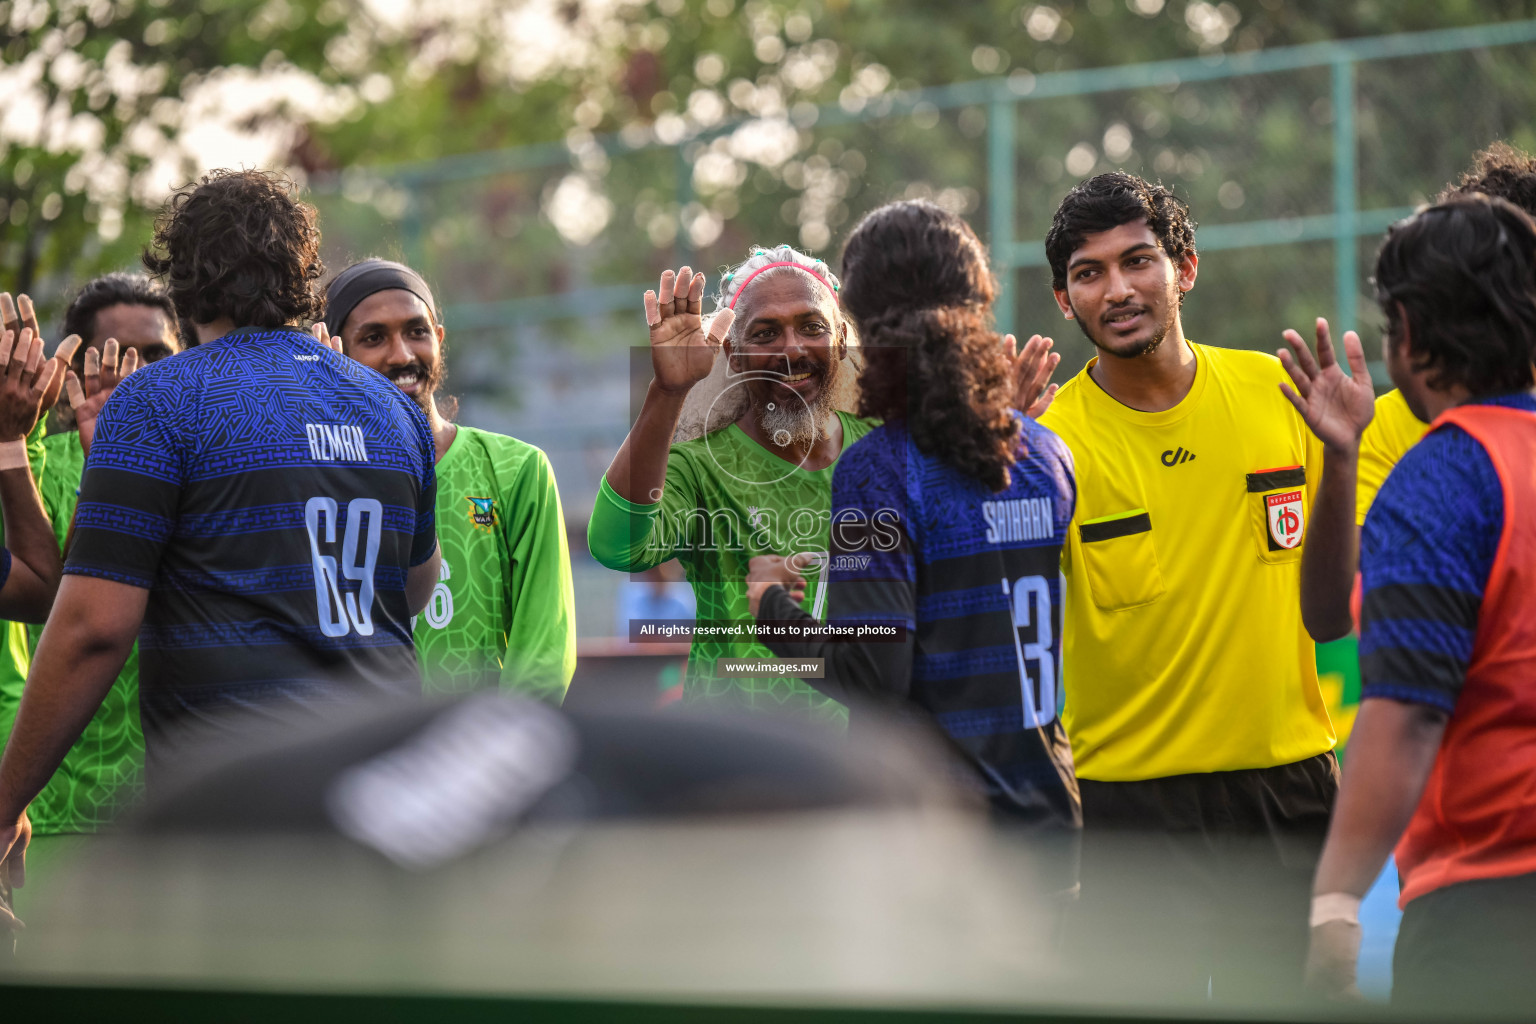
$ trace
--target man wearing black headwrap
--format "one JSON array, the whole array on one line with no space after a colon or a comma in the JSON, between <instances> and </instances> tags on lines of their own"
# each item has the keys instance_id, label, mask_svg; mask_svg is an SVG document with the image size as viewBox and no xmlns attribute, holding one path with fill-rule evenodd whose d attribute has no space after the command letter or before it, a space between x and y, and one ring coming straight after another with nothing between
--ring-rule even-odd
<instances>
[{"instance_id":1,"label":"man wearing black headwrap","mask_svg":"<svg viewBox=\"0 0 1536 1024\"><path fill-rule=\"evenodd\" d=\"M523 692L558 703L564 696L575 666L574 596L563 516L552 468L542 450L512 437L452 423L453 400L438 403L437 392L444 379L444 331L432 292L421 276L401 263L370 258L345 269L327 288L325 323L337 333L344 353L383 374L423 409L429 419L436 444L438 488L437 520L443 558L440 580L426 609L417 618L413 632L427 692L454 693L492 687Z\"/></svg>"}]
</instances>

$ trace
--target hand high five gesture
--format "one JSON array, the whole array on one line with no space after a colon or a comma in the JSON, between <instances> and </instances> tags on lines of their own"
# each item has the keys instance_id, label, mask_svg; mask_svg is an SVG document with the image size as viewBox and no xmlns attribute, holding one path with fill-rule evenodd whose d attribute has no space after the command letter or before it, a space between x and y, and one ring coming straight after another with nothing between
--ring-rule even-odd
<instances>
[{"instance_id":1,"label":"hand high five gesture","mask_svg":"<svg viewBox=\"0 0 1536 1024\"><path fill-rule=\"evenodd\" d=\"M93 441L96 422L103 408L118 383L137 369L139 364L139 351L130 347L119 361L119 344L115 338L108 338L99 351L93 347L86 351L84 366L84 387L72 370L68 372L65 385L71 406L75 414L82 449L87 455Z\"/></svg>"},{"instance_id":2,"label":"hand high five gesture","mask_svg":"<svg viewBox=\"0 0 1536 1024\"><path fill-rule=\"evenodd\" d=\"M1017 348L1017 338L1009 333L1004 339L1005 349L1012 366L1015 382L1014 407L1030 418L1037 419L1046 412L1055 396L1059 386L1048 381L1061 359L1060 355L1050 351L1053 345L1052 338L1033 335L1020 352Z\"/></svg>"},{"instance_id":3,"label":"hand high five gesture","mask_svg":"<svg viewBox=\"0 0 1536 1024\"><path fill-rule=\"evenodd\" d=\"M710 373L724 337L734 319L734 311L727 309L720 312L705 331L701 314L706 276L685 266L676 272L668 270L663 273L657 291L646 290L644 299L656 384L662 391L675 394L684 393Z\"/></svg>"},{"instance_id":4,"label":"hand high five gesture","mask_svg":"<svg viewBox=\"0 0 1536 1024\"><path fill-rule=\"evenodd\" d=\"M57 399L62 373L58 360L43 360L43 340L33 334L32 328L23 328L19 337L11 330L0 332L0 416L0 442L23 441Z\"/></svg>"},{"instance_id":5,"label":"hand high five gesture","mask_svg":"<svg viewBox=\"0 0 1536 1024\"><path fill-rule=\"evenodd\" d=\"M338 354L342 354L342 342L339 336L332 336L329 332L327 326L324 322L316 322L311 327L309 333L320 343Z\"/></svg>"},{"instance_id":6,"label":"hand high five gesture","mask_svg":"<svg viewBox=\"0 0 1536 1024\"><path fill-rule=\"evenodd\" d=\"M19 295L14 302L9 293L0 293L0 441L23 440L57 401L64 382L64 372L79 340L73 336L61 345L56 356L45 363L43 356L44 343L39 330L33 305L27 294Z\"/></svg>"},{"instance_id":7,"label":"hand high five gesture","mask_svg":"<svg viewBox=\"0 0 1536 1024\"><path fill-rule=\"evenodd\" d=\"M1317 356L1315 360L1300 335L1294 330L1286 330L1283 336L1292 351L1279 350L1277 354L1295 385L1295 390L1282 382L1280 389L1302 415L1308 426L1327 448L1337 452L1352 453L1358 450L1360 439L1374 415L1374 391L1359 337L1355 332L1346 332L1343 341L1352 376L1345 374L1336 359L1327 321L1320 317L1316 322Z\"/></svg>"}]
</instances>

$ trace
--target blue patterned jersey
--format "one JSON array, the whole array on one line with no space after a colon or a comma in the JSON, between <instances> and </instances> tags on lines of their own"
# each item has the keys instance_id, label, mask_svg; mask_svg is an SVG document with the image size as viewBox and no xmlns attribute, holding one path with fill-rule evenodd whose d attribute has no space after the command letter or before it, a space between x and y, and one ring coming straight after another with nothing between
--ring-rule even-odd
<instances>
[{"instance_id":1,"label":"blue patterned jersey","mask_svg":"<svg viewBox=\"0 0 1536 1024\"><path fill-rule=\"evenodd\" d=\"M384 377L296 332L248 328L144 368L121 383L103 410L85 468L66 573L104 578L151 591L139 639L142 720L150 765L173 728L216 724L221 713L238 709L268 711L322 703L378 690L407 693L419 690L405 591L407 569L430 558L435 546L434 444L425 415Z\"/></svg>"},{"instance_id":2,"label":"blue patterned jersey","mask_svg":"<svg viewBox=\"0 0 1536 1024\"><path fill-rule=\"evenodd\" d=\"M1504 526L1502 485L1486 449L1454 423L1435 429L1406 453L1387 479L1366 517L1360 541L1363 597L1360 648L1363 698L1380 697L1430 705L1449 713L1454 710L1472 653L1479 610ZM1536 400L1529 392L1483 400L1487 403L1536 412Z\"/></svg>"},{"instance_id":3,"label":"blue patterned jersey","mask_svg":"<svg viewBox=\"0 0 1536 1024\"><path fill-rule=\"evenodd\" d=\"M841 455L833 481L827 623L832 635L813 651L825 659L825 679L806 682L856 707L862 701L921 711L971 763L993 805L1015 821L1076 826L1080 813L1070 749L1060 718L1061 549L1077 498L1070 452L1053 432L1021 416L1020 448L1006 489L996 494L934 455L920 452L899 420L875 429ZM858 629L874 625L905 626L905 642L859 642ZM761 620L794 619L793 603L782 590L769 592ZM777 654L812 656L811 646L768 641Z\"/></svg>"}]
</instances>

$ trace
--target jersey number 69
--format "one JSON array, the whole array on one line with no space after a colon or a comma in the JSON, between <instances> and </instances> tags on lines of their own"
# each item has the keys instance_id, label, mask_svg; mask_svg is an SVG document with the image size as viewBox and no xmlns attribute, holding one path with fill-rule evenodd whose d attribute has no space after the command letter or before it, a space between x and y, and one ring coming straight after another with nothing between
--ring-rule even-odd
<instances>
[{"instance_id":1,"label":"jersey number 69","mask_svg":"<svg viewBox=\"0 0 1536 1024\"><path fill-rule=\"evenodd\" d=\"M347 503L345 528L339 557L322 551L322 545L334 549L340 514L338 502L333 498L317 496L308 500L305 509L305 524L312 554L319 626L326 637L342 637L354 629L359 636L371 636L374 630L372 615L374 580L383 522L382 505L377 499L356 498ZM350 590L342 594L341 578L358 583L355 593Z\"/></svg>"}]
</instances>

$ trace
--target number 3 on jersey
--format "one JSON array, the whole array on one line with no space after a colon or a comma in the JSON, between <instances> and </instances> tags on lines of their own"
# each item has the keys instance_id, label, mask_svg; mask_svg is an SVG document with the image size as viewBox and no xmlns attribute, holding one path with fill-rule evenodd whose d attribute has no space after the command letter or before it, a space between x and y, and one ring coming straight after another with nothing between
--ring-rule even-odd
<instances>
[{"instance_id":1,"label":"number 3 on jersey","mask_svg":"<svg viewBox=\"0 0 1536 1024\"><path fill-rule=\"evenodd\" d=\"M372 615L375 572L382 531L382 505L377 499L357 498L347 503L346 520L339 559L322 548L334 548L340 516L339 504L334 498L316 496L308 500L305 507L305 524L312 554L318 617L322 633L328 637L341 637L354 630L361 636L371 636L374 630ZM358 583L356 592L341 593L341 578Z\"/></svg>"},{"instance_id":2,"label":"number 3 on jersey","mask_svg":"<svg viewBox=\"0 0 1536 1024\"><path fill-rule=\"evenodd\" d=\"M1011 619L1020 677L1024 728L1037 728L1051 723L1058 715L1056 660L1054 654L1053 608L1048 584L1042 576L1028 576L1017 579L1010 585L1007 579L1002 580L1003 593L1010 596Z\"/></svg>"}]
</instances>

